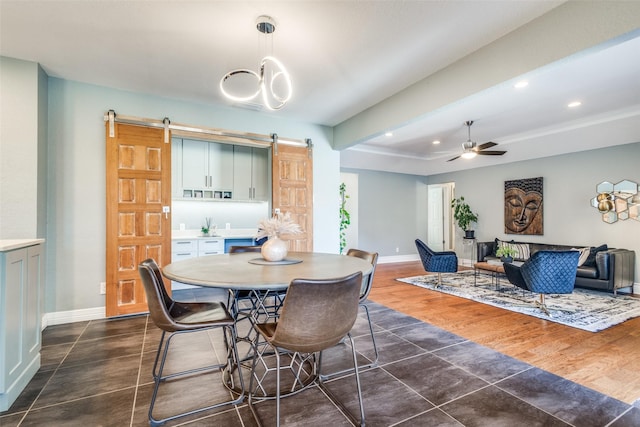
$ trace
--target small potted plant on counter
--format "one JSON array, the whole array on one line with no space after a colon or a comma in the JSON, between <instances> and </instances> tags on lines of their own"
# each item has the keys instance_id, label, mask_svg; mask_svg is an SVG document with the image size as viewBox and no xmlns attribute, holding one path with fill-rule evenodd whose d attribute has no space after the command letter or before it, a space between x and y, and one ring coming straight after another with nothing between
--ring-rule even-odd
<instances>
[{"instance_id":1,"label":"small potted plant on counter","mask_svg":"<svg viewBox=\"0 0 640 427\"><path fill-rule=\"evenodd\" d=\"M465 233L465 238L472 239L474 238L474 230L470 228L471 223L476 223L478 220L478 216L473 212L468 204L464 201L464 197L458 197L460 198L453 199L451 203L451 207L453 208L454 212L453 216L458 225Z\"/></svg>"},{"instance_id":2,"label":"small potted plant on counter","mask_svg":"<svg viewBox=\"0 0 640 427\"><path fill-rule=\"evenodd\" d=\"M208 237L210 232L211 224L211 219L210 217L206 217L205 220L206 225L202 226L201 229L202 234L204 237Z\"/></svg>"},{"instance_id":3,"label":"small potted plant on counter","mask_svg":"<svg viewBox=\"0 0 640 427\"><path fill-rule=\"evenodd\" d=\"M513 262L513 258L517 253L516 249L513 248L508 246L500 246L496 251L496 256L500 257L500 258L503 263L509 263Z\"/></svg>"}]
</instances>

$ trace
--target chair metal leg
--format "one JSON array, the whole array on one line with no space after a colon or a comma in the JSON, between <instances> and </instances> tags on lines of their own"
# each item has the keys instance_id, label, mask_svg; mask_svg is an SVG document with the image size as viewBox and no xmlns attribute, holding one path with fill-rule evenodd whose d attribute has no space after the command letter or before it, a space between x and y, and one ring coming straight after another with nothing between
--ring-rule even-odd
<instances>
[{"instance_id":1,"label":"chair metal leg","mask_svg":"<svg viewBox=\"0 0 640 427\"><path fill-rule=\"evenodd\" d=\"M233 363L227 351L227 360L225 364L221 364L192 369L162 376L171 340L175 336L182 333L195 332L193 331L179 331L171 333L164 342L165 334L164 330L158 350L162 352L159 369L156 374L156 367L160 353L157 354L153 369L154 387L148 414L149 422L152 427L160 426L169 421L217 408L222 406L241 403L244 398L245 391L243 378L240 376L241 391L236 399L218 403L205 407L167 417L159 420L153 417L153 412L160 384L167 379L199 372L220 369ZM235 344L235 326L226 326L222 329L230 328L233 339L232 343ZM238 354L235 345L232 345L232 352L236 362L238 361ZM213 329L202 329L201 331ZM219 325L215 329L220 329ZM225 332L225 342L226 340L226 330Z\"/></svg>"},{"instance_id":2,"label":"chair metal leg","mask_svg":"<svg viewBox=\"0 0 640 427\"><path fill-rule=\"evenodd\" d=\"M360 369L375 367L378 363L379 355L376 342L372 324L370 316L368 307L364 304L360 304L365 310L369 326L369 329L373 347L375 357L373 361L369 364L361 366Z\"/></svg>"},{"instance_id":3,"label":"chair metal leg","mask_svg":"<svg viewBox=\"0 0 640 427\"><path fill-rule=\"evenodd\" d=\"M360 379L354 342L350 333L348 333L348 338L349 338L352 350L352 355L354 367L353 369L356 382L358 396L360 415L360 420L357 420L341 401L326 387L321 377L318 378L318 385L334 404L339 407L342 412L347 416L354 425L359 426L365 426L365 418ZM322 355L321 351L318 360L318 371L321 371Z\"/></svg>"},{"instance_id":4,"label":"chair metal leg","mask_svg":"<svg viewBox=\"0 0 640 427\"><path fill-rule=\"evenodd\" d=\"M367 364L363 365L359 365L358 369L361 371L367 369L375 367L378 365L379 355L376 342L372 324L368 308L363 302L359 305L364 308L367 317L372 344L374 352L374 360ZM320 375L323 381L332 378L352 372L353 372L353 368L348 368L343 370L323 375L321 373ZM341 342L341 345L344 341L344 338Z\"/></svg>"}]
</instances>

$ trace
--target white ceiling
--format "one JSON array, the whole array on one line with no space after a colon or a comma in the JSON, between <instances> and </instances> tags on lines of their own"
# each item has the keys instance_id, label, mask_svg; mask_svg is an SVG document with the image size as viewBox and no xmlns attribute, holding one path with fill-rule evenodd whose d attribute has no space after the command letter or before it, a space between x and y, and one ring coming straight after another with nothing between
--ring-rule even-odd
<instances>
[{"instance_id":1,"label":"white ceiling","mask_svg":"<svg viewBox=\"0 0 640 427\"><path fill-rule=\"evenodd\" d=\"M293 78L294 98L281 110L272 114L294 120L334 126L455 62L560 5L564 1L484 1L188 1L138 1L0 0L0 55L38 62L50 76L116 88L215 105L232 105L219 93L218 82L226 72L239 68L257 69L260 58L265 54L254 24L258 15L271 15L277 23L272 53L284 63ZM460 143L467 139L464 120L475 120L471 136L478 144L492 139L509 152L503 157L478 156L472 167L585 149L585 145L559 147L548 136L560 132L586 132L593 123L607 123L617 129L622 121L640 117L640 38L533 71L527 77L531 85L517 93L510 81L423 116L395 130L391 138L375 137L343 152L344 166L394 170L393 164L412 158L412 167L401 166L402 171L413 173L433 173L471 167L469 161L459 159L450 163L445 161L460 152ZM564 106L574 98L583 101L582 107L569 111ZM438 147L429 144L434 138L443 141ZM614 143L637 142L633 141L614 139Z\"/></svg>"}]
</instances>

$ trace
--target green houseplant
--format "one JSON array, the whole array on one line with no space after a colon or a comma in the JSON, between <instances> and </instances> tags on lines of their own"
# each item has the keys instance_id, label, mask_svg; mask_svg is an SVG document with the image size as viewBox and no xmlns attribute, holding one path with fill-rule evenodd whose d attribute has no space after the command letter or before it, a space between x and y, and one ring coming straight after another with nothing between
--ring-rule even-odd
<instances>
[{"instance_id":1,"label":"green houseplant","mask_svg":"<svg viewBox=\"0 0 640 427\"><path fill-rule=\"evenodd\" d=\"M201 229L202 235L206 237L207 236L209 236L211 225L211 218L207 217L205 220L206 225L202 226Z\"/></svg>"},{"instance_id":2,"label":"green houseplant","mask_svg":"<svg viewBox=\"0 0 640 427\"><path fill-rule=\"evenodd\" d=\"M346 245L346 230L350 223L350 216L349 212L345 209L346 202L349 197L346 193L346 184L342 182L339 188L340 200L340 207L339 211L340 219L340 254L342 254Z\"/></svg>"},{"instance_id":3,"label":"green houseplant","mask_svg":"<svg viewBox=\"0 0 640 427\"><path fill-rule=\"evenodd\" d=\"M500 246L496 251L496 256L500 257L502 262L506 262L509 263L513 261L513 257L517 254L517 250L515 248L508 246Z\"/></svg>"},{"instance_id":4,"label":"green houseplant","mask_svg":"<svg viewBox=\"0 0 640 427\"><path fill-rule=\"evenodd\" d=\"M455 220L457 224L465 233L465 238L474 238L474 231L470 227L471 223L475 223L479 220L477 214L473 212L468 204L464 201L464 197L460 197L452 200L451 205L453 209L453 215Z\"/></svg>"}]
</instances>

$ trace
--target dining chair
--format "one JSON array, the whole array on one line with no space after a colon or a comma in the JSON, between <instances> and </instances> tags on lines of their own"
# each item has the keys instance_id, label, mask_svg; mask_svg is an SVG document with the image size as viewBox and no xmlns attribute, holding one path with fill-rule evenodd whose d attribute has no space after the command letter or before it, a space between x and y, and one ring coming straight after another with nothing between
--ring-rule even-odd
<instances>
[{"instance_id":1,"label":"dining chair","mask_svg":"<svg viewBox=\"0 0 640 427\"><path fill-rule=\"evenodd\" d=\"M352 248L347 251L347 256L359 258L369 262L372 266L371 272L363 277L359 300L359 306L363 308L366 314L374 353L374 360L365 365L359 365L360 370L366 369L377 366L379 355L369 311L366 301L370 293L377 264L378 257L378 253L374 253ZM323 379L327 379L333 377L344 374L353 370L350 368L335 372L323 375Z\"/></svg>"},{"instance_id":2,"label":"dining chair","mask_svg":"<svg viewBox=\"0 0 640 427\"><path fill-rule=\"evenodd\" d=\"M287 291L241 290L229 289L228 303L227 304L232 315L236 321L236 325L238 333L238 340L250 344L256 337L257 332L252 327L253 324L264 320L277 317ZM250 253L260 253L262 247L257 245L236 245L228 247L229 254ZM240 351L242 355L240 360L244 360L251 357L251 346L241 346Z\"/></svg>"},{"instance_id":3,"label":"dining chair","mask_svg":"<svg viewBox=\"0 0 640 427\"><path fill-rule=\"evenodd\" d=\"M277 322L255 324L254 327L264 341L256 340L254 344L254 356L252 365L248 400L249 406L258 425L262 425L255 400L261 401L272 398L267 390L274 370L275 374L276 425L280 426L280 410L282 371L286 374L286 379L291 386L286 394L292 395L301 391L300 387L316 384L342 412L348 416L355 425L364 425L365 420L361 386L355 348L350 331L357 318L362 280L362 273L358 272L345 277L324 280L298 279L291 280L280 316ZM360 420L356 419L340 400L327 388L322 378L318 374L321 370L323 351L338 344L345 336L350 340L360 415ZM305 362L310 362L311 370L304 370ZM277 366L272 367L274 357ZM282 363L282 358L286 358L287 363Z\"/></svg>"},{"instance_id":4,"label":"dining chair","mask_svg":"<svg viewBox=\"0 0 640 427\"><path fill-rule=\"evenodd\" d=\"M157 397L160 384L169 379L184 376L189 376L195 373L222 369L237 366L238 356L236 348L236 329L234 320L222 302L181 302L173 300L166 291L162 275L156 262L152 259L148 259L139 264L138 268L145 290L150 317L153 322L162 332L152 371L154 386L148 414L150 425L154 427L179 418L209 410L226 405L237 404L243 401L245 392L243 376L239 375L240 391L236 399L221 402L208 406L173 415L160 419L154 418L153 412ZM175 336L186 333L204 331L222 328L227 355L225 363L191 369L162 376L171 341Z\"/></svg>"},{"instance_id":5,"label":"dining chair","mask_svg":"<svg viewBox=\"0 0 640 427\"><path fill-rule=\"evenodd\" d=\"M239 312L248 312L248 310L241 309L238 303L241 301L252 301L251 295L251 291L229 289L229 296L227 306L229 307L232 314L237 319ZM242 245L229 246L228 253L232 254L253 252L258 253L261 251L261 246L249 245Z\"/></svg>"}]
</instances>

